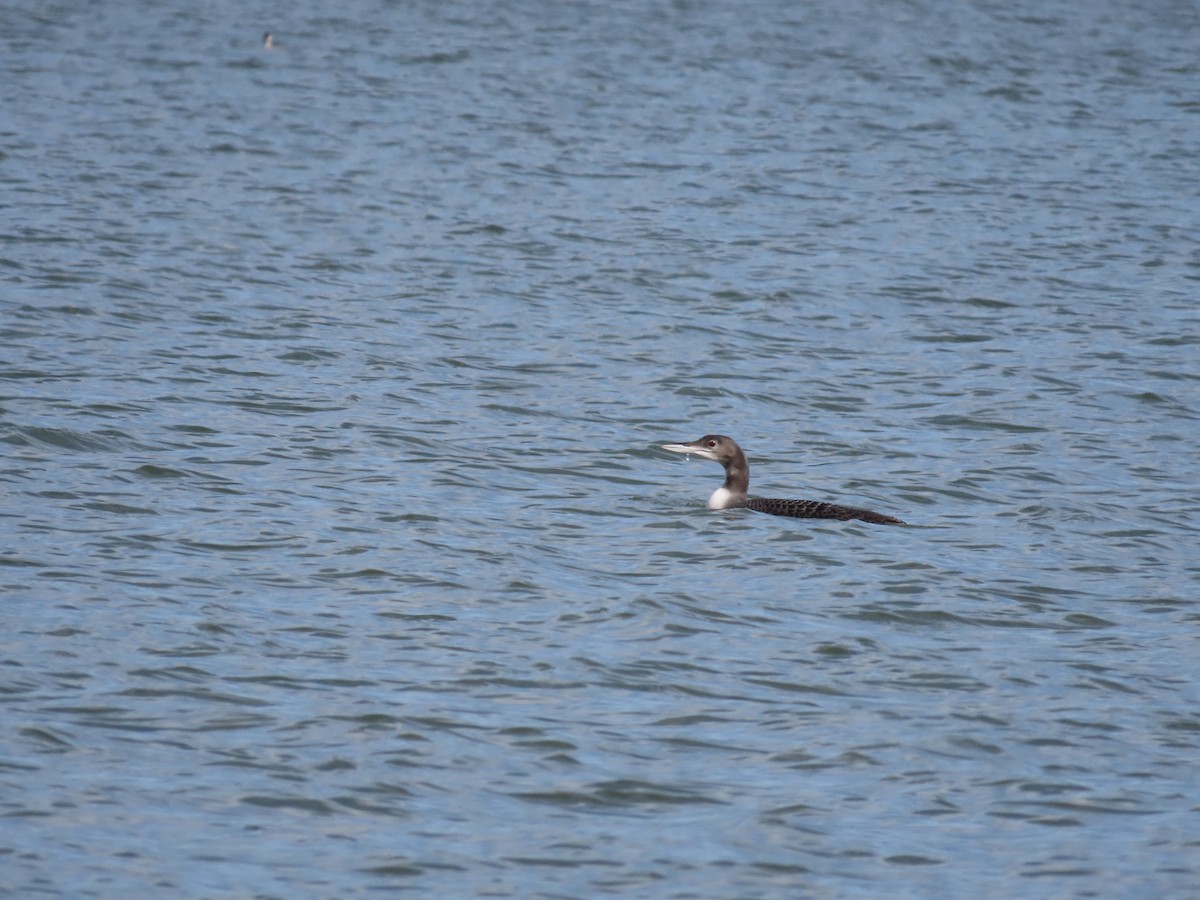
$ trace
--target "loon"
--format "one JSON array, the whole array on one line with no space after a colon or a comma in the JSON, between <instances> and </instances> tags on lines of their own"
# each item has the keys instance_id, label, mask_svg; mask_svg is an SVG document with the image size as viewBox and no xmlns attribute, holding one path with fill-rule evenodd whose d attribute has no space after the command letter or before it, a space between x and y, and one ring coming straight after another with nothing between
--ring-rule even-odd
<instances>
[{"instance_id":1,"label":"loon","mask_svg":"<svg viewBox=\"0 0 1200 900\"><path fill-rule=\"evenodd\" d=\"M901 519L864 509L811 500L748 497L749 468L745 455L740 446L729 436L710 434L690 443L668 444L661 445L662 449L677 453L692 454L721 463L725 467L726 477L724 484L711 495L707 503L710 509L745 508L764 513L789 517L846 520L856 519L876 524L905 525Z\"/></svg>"}]
</instances>

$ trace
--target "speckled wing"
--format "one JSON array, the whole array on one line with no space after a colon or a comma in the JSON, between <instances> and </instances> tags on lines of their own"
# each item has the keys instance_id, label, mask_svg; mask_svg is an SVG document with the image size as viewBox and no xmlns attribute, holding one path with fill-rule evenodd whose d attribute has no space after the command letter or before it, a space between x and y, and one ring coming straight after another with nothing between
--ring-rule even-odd
<instances>
[{"instance_id":1,"label":"speckled wing","mask_svg":"<svg viewBox=\"0 0 1200 900\"><path fill-rule=\"evenodd\" d=\"M900 519L864 509L818 501L794 499L749 498L744 507L760 512L787 517L829 519L845 521L855 519L871 523L901 525L906 524Z\"/></svg>"}]
</instances>

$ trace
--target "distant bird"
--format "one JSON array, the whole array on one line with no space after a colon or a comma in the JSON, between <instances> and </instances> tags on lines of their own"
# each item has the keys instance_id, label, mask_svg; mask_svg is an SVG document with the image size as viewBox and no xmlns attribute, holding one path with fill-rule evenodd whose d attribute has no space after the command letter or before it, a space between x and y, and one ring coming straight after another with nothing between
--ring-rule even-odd
<instances>
[{"instance_id":1,"label":"distant bird","mask_svg":"<svg viewBox=\"0 0 1200 900\"><path fill-rule=\"evenodd\" d=\"M707 502L709 509L725 509L744 508L779 516L841 520L855 519L876 524L902 525L906 523L897 518L865 509L812 500L761 498L748 497L749 467L744 453L738 444L729 436L709 434L693 442L661 445L662 449L677 453L692 454L721 463L726 471L725 483L711 495Z\"/></svg>"},{"instance_id":2,"label":"distant bird","mask_svg":"<svg viewBox=\"0 0 1200 900\"><path fill-rule=\"evenodd\" d=\"M264 49L274 49L277 47L272 33L268 31L263 33L262 40L262 45Z\"/></svg>"}]
</instances>

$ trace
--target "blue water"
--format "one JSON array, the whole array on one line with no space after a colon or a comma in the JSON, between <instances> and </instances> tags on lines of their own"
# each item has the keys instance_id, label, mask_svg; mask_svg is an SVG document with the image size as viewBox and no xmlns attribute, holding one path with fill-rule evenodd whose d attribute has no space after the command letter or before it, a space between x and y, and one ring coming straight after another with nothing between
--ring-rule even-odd
<instances>
[{"instance_id":1,"label":"blue water","mask_svg":"<svg viewBox=\"0 0 1200 900\"><path fill-rule=\"evenodd\" d=\"M11 3L0 15L0 481L0 893L17 896L803 897L1192 897L1200 894L1199 657L1200 230L1196 210L1200 10L1193 4L903 3L609 3L235 4ZM710 432L733 434L748 451L757 494L835 500L903 517L904 529L706 510L720 467L657 449Z\"/></svg>"}]
</instances>

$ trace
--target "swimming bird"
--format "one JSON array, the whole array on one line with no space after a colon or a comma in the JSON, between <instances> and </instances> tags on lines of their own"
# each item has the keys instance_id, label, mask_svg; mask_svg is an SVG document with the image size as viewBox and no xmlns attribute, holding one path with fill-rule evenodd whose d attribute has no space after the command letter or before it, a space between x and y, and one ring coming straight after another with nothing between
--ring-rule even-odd
<instances>
[{"instance_id":1,"label":"swimming bird","mask_svg":"<svg viewBox=\"0 0 1200 900\"><path fill-rule=\"evenodd\" d=\"M729 436L709 434L693 442L661 445L662 449L677 453L692 454L722 463L726 474L725 483L708 498L707 506L711 509L745 508L760 512L788 517L845 520L856 519L875 524L905 525L900 519L865 509L812 500L764 498L748 497L749 466L742 448Z\"/></svg>"},{"instance_id":2,"label":"swimming bird","mask_svg":"<svg viewBox=\"0 0 1200 900\"><path fill-rule=\"evenodd\" d=\"M278 46L275 41L273 34L268 31L263 33L262 42L263 49L274 49Z\"/></svg>"}]
</instances>

